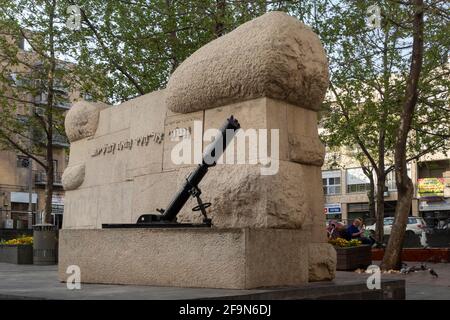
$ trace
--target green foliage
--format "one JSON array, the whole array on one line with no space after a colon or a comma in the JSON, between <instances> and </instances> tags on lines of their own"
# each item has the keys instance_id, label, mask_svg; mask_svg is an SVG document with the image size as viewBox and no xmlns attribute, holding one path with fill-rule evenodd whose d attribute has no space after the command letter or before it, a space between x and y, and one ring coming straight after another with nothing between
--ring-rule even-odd
<instances>
[{"instance_id":1,"label":"green foliage","mask_svg":"<svg viewBox=\"0 0 450 320\"><path fill-rule=\"evenodd\" d=\"M95 78L95 83L99 89L96 93L98 98L116 102L123 101L139 95L163 88L166 84L171 73L182 61L203 45L232 30L239 25L264 13L268 10L292 7L292 1L279 1L271 6L264 1L232 1L218 0L211 1L163 0L147 1L143 0L107 2L94 0L81 2L67 1L81 5L83 15L82 28L71 35L71 41L74 45L70 54L77 60L81 78L89 80Z\"/></svg>"},{"instance_id":2,"label":"green foliage","mask_svg":"<svg viewBox=\"0 0 450 320\"><path fill-rule=\"evenodd\" d=\"M48 164L37 155L45 157L47 149L52 147L51 142L54 134L64 135L63 121L64 121L63 111L54 106L67 101L67 97L56 89L63 87L74 87L75 80L71 75L71 70L66 67L66 62L61 60L67 49L67 44L65 40L65 28L58 16L56 1L51 2L43 1L12 1L0 0L0 29L2 33L0 37L0 58L2 69L0 77L0 97L1 109L0 120L2 124L0 128L0 146L8 148L13 148L33 157L44 167ZM49 93L51 89L54 93L53 99L40 98L40 93ZM24 43L28 46L28 50L19 49L20 43Z\"/></svg>"},{"instance_id":3,"label":"green foliage","mask_svg":"<svg viewBox=\"0 0 450 320\"><path fill-rule=\"evenodd\" d=\"M392 163L394 144L409 70L412 39L411 6L397 1L377 1L373 2L353 1L340 1L336 3L323 1L327 6L322 9L326 18L316 22L315 27L324 43L330 59L331 82L330 87L330 94L324 106L322 121L325 130L322 138L329 148L336 150L347 146L356 151L354 155L361 162L382 170L384 166L380 166L380 157L387 163ZM410 160L428 152L441 151L447 148L450 135L449 84L449 65L448 61L449 47L449 17L445 10L448 5L442 2L428 1L425 24L425 51L424 66L420 86L420 96L414 120L413 131L408 140L408 151ZM381 27L373 29L367 25L368 7L376 3L381 9Z\"/></svg>"},{"instance_id":4,"label":"green foliage","mask_svg":"<svg viewBox=\"0 0 450 320\"><path fill-rule=\"evenodd\" d=\"M23 29L32 31L32 45L44 61L39 78L48 74L52 59L45 59L53 49L57 58L75 63L73 68L56 70L58 77L66 79L68 85L77 85L82 92L88 92L96 99L116 103L165 87L171 73L180 63L201 46L232 30L241 24L271 10L282 10L302 20L318 33L329 57L331 81L329 93L324 104L321 121L325 130L322 139L332 151L347 146L364 166L382 169L379 158L391 162L396 129L400 120L400 108L407 79L411 49L411 7L399 1L381 0L371 2L350 0L336 1L325 0L289 1L174 0L76 1L65 0L55 1L53 10L50 1L0 0L0 29L17 37ZM449 75L448 53L449 43L448 3L429 0L427 4L425 27L425 60L419 102L413 125L413 132L408 142L410 158L414 158L426 152L447 148L450 134L448 101ZM64 25L69 18L67 7L77 4L81 9L81 26L79 30L71 30ZM375 4L381 7L381 29L372 29L367 26L368 6ZM16 49L1 39L0 50L10 58L9 65L18 64ZM15 104L9 99L9 113L3 113L2 123L9 123L16 111ZM5 67L2 73L3 93L9 86ZM10 127L19 132L24 132L24 124L16 121ZM55 130L62 132L62 117L54 123ZM38 125L40 119L32 116L26 125ZM54 10L54 23L50 26L48 19ZM54 34L54 42L50 45L49 34ZM2 104L7 103L2 95Z\"/></svg>"}]
</instances>

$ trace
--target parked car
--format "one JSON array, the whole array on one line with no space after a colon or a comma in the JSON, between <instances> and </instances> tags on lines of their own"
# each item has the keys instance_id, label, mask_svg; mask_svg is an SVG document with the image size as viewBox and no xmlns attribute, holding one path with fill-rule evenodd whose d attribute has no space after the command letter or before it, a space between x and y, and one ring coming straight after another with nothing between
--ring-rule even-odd
<instances>
[{"instance_id":1,"label":"parked car","mask_svg":"<svg viewBox=\"0 0 450 320\"><path fill-rule=\"evenodd\" d=\"M423 218L419 217L408 217L408 220L406 228L406 232L410 231L417 235L422 235L427 226L425 221ZM384 218L384 234L389 236L391 232L394 219L393 217L388 217ZM376 224L366 226L366 230L375 231L376 227Z\"/></svg>"},{"instance_id":2,"label":"parked car","mask_svg":"<svg viewBox=\"0 0 450 320\"><path fill-rule=\"evenodd\" d=\"M427 238L426 233L427 227L426 223L424 219L420 217L408 217L408 220L406 228L406 232L413 233L416 235L420 236L420 241L421 245L425 247L427 244ZM391 232L394 219L393 217L385 217L384 220L384 235L389 236ZM366 226L366 230L373 232L375 232L376 226L375 224Z\"/></svg>"}]
</instances>

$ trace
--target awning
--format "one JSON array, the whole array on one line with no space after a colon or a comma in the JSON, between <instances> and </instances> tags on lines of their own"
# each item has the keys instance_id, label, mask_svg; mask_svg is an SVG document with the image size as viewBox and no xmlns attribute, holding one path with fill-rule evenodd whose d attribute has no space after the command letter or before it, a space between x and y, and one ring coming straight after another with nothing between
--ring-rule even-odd
<instances>
[{"instance_id":1,"label":"awning","mask_svg":"<svg viewBox=\"0 0 450 320\"><path fill-rule=\"evenodd\" d=\"M11 192L11 202L16 203L29 203L29 193L23 192ZM37 193L32 193L32 203L35 204L37 203Z\"/></svg>"}]
</instances>

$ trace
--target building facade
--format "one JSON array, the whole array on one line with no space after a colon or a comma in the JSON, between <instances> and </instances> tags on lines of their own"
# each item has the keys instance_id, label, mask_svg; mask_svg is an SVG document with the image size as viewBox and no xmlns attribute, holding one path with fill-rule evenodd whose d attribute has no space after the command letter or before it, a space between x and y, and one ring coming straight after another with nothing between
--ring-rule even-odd
<instances>
[{"instance_id":1,"label":"building facade","mask_svg":"<svg viewBox=\"0 0 450 320\"><path fill-rule=\"evenodd\" d=\"M325 205L324 212L328 220L334 219L348 223L357 218L361 218L369 224L373 223L373 219L369 215L369 203L368 192L370 188L369 180L355 160L344 155L335 155L334 159L338 159L333 168L328 165L324 165L322 172L323 187L325 198ZM448 180L450 171L450 154L441 153L423 157L408 164L408 174L414 185L415 191L411 206L410 215L428 218L427 221L447 221L450 217L450 185ZM385 217L394 216L397 199L397 194L394 171L390 171L386 178L386 187L384 191L385 209Z\"/></svg>"},{"instance_id":2,"label":"building facade","mask_svg":"<svg viewBox=\"0 0 450 320\"><path fill-rule=\"evenodd\" d=\"M42 222L42 215L45 205L45 185L47 181L46 170L35 161L15 149L8 149L1 145L0 152L0 228L11 229L29 229L33 224ZM30 102L17 104L17 118L25 120L36 113L44 112L44 108L47 103L47 94L45 90L41 90L35 95L21 89L28 76L42 65L33 52L26 49L23 41L18 44L20 49L18 54L27 60L29 65L18 64L7 76L12 80L11 91L19 92L22 100ZM58 133L54 133L53 138L54 186L52 201L52 217L45 220L52 221L57 225L61 224L64 205L64 193L61 180L62 174L68 163L68 142L66 138ZM65 87L62 80L57 80L54 87L55 97L54 109L63 115L71 107L71 103L81 98L79 91ZM62 63L56 67L65 67L66 63ZM38 132L30 132L35 138ZM0 110L5 106L0 105Z\"/></svg>"}]
</instances>

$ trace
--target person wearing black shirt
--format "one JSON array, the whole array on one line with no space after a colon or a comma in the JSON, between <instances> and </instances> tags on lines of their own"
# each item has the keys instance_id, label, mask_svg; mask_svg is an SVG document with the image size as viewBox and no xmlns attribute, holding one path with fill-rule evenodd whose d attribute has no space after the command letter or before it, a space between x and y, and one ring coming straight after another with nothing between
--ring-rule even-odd
<instances>
[{"instance_id":1,"label":"person wearing black shirt","mask_svg":"<svg viewBox=\"0 0 450 320\"><path fill-rule=\"evenodd\" d=\"M372 245L373 244L373 240L369 238L363 237L361 236L364 232L363 228L361 228L362 223L361 219L357 218L353 222L347 229L347 231L349 238L354 239L360 240L363 244L368 244Z\"/></svg>"}]
</instances>

